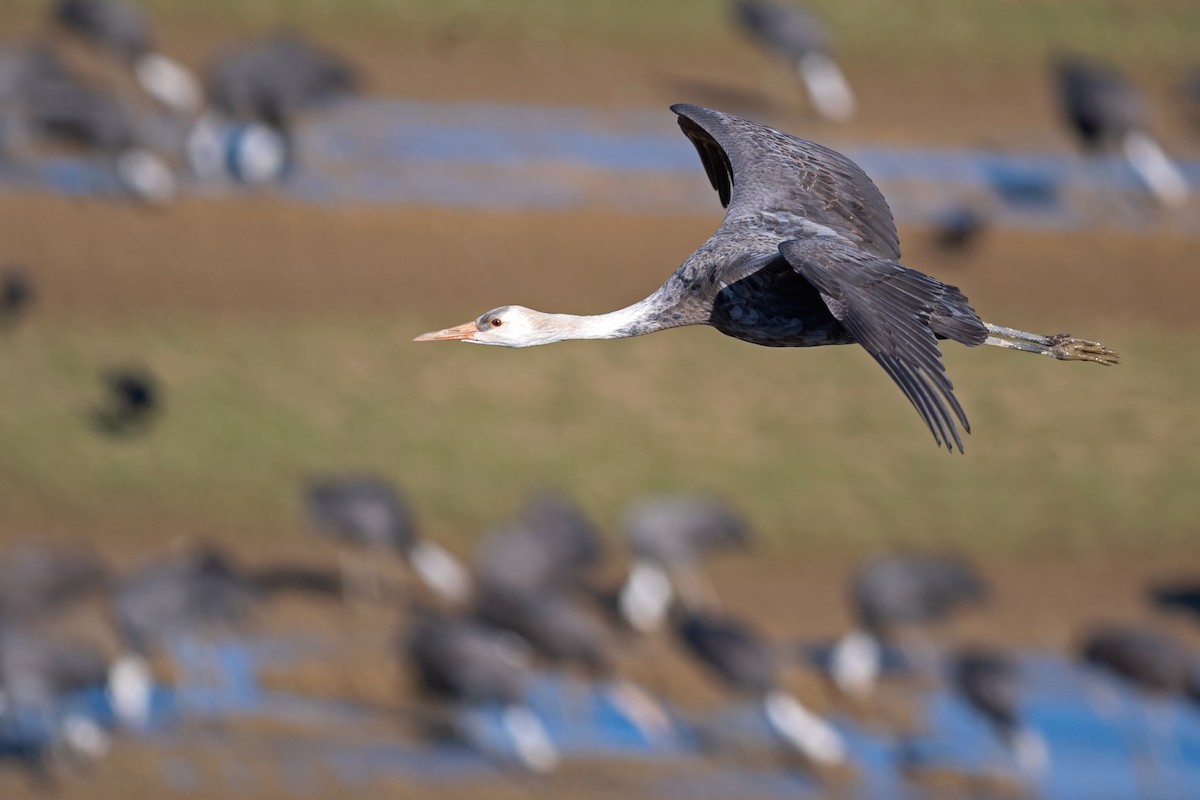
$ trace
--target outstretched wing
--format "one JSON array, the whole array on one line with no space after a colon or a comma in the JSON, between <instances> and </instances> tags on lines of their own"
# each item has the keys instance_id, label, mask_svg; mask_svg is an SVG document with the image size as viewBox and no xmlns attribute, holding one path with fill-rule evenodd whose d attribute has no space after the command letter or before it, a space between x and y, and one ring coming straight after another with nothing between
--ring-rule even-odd
<instances>
[{"instance_id":1,"label":"outstretched wing","mask_svg":"<svg viewBox=\"0 0 1200 800\"><path fill-rule=\"evenodd\" d=\"M887 201L865 172L845 156L823 146L732 115L692 105L677 104L670 107L679 117L680 127L696 147L711 182L727 210L726 220L757 214L770 213L800 217L828 228L873 255L894 260L900 257L898 234Z\"/></svg>"},{"instance_id":2,"label":"outstretched wing","mask_svg":"<svg viewBox=\"0 0 1200 800\"><path fill-rule=\"evenodd\" d=\"M954 419L969 433L969 422L953 392L953 386L944 369L938 342L929 323L944 295L958 292L921 273L885 259L880 259L832 238L823 240L792 240L780 244L780 252L794 269L817 288L830 311L889 374L925 420L939 445L964 449Z\"/></svg>"}]
</instances>

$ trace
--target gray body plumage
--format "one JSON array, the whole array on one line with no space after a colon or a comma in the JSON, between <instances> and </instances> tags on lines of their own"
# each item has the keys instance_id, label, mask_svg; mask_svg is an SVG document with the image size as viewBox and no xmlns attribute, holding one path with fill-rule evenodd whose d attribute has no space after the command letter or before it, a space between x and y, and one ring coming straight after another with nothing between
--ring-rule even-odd
<instances>
[{"instance_id":1,"label":"gray body plumage","mask_svg":"<svg viewBox=\"0 0 1200 800\"><path fill-rule=\"evenodd\" d=\"M64 29L78 35L89 43L112 53L125 60L132 62L150 52L153 46L151 30L147 19L131 6L119 0L59 0L52 9L52 20Z\"/></svg>"},{"instance_id":2,"label":"gray body plumage","mask_svg":"<svg viewBox=\"0 0 1200 800\"><path fill-rule=\"evenodd\" d=\"M865 564L856 575L851 586L851 602L860 623L864 628L882 637L890 630L901 625L920 625L938 621L967 604L981 602L987 594L986 584L970 564L958 558L938 555L899 554L880 557Z\"/></svg>"},{"instance_id":3,"label":"gray body plumage","mask_svg":"<svg viewBox=\"0 0 1200 800\"><path fill-rule=\"evenodd\" d=\"M352 545L375 549L391 550L402 554L410 551L418 540L415 519L406 502L392 485L381 478L369 475L351 476L316 478L308 487L305 499L309 516L315 528L320 534Z\"/></svg>"},{"instance_id":4,"label":"gray body plumage","mask_svg":"<svg viewBox=\"0 0 1200 800\"><path fill-rule=\"evenodd\" d=\"M1200 702L1200 679L1197 675L1197 661L1184 645L1167 635L1153 630L1124 626L1108 626L1091 631L1081 644L1080 654L1083 661L1110 672L1147 691L1175 696Z\"/></svg>"},{"instance_id":5,"label":"gray body plumage","mask_svg":"<svg viewBox=\"0 0 1200 800\"><path fill-rule=\"evenodd\" d=\"M1018 666L1014 660L999 651L982 648L969 648L956 653L954 657L952 677L956 688L970 704L1004 735L1017 730L1020 720L1021 685Z\"/></svg>"},{"instance_id":6,"label":"gray body plumage","mask_svg":"<svg viewBox=\"0 0 1200 800\"><path fill-rule=\"evenodd\" d=\"M530 498L524 506L517 520L497 526L489 531L477 550L475 564L476 578L482 587L500 592L533 593L555 592L580 583L588 571L603 559L604 549L597 527L583 512L567 498L557 493L545 491Z\"/></svg>"},{"instance_id":7,"label":"gray body plumage","mask_svg":"<svg viewBox=\"0 0 1200 800\"><path fill-rule=\"evenodd\" d=\"M784 58L796 60L811 52L828 53L830 49L830 36L822 20L809 10L793 5L786 5L766 0L738 0L733 5L734 19L746 32L767 48Z\"/></svg>"},{"instance_id":8,"label":"gray body plumage","mask_svg":"<svg viewBox=\"0 0 1200 800\"><path fill-rule=\"evenodd\" d=\"M678 639L692 656L708 671L733 690L757 696L764 695L773 690L778 682L779 666L770 648L752 628L737 619L708 612L689 612L680 616L675 628Z\"/></svg>"},{"instance_id":9,"label":"gray body plumage","mask_svg":"<svg viewBox=\"0 0 1200 800\"><path fill-rule=\"evenodd\" d=\"M209 547L194 552L150 563L129 575L113 588L110 599L110 610L117 630L127 648L138 653L147 654L177 638L206 635L214 630L240 625L247 620L261 596L253 583L237 571L222 553Z\"/></svg>"},{"instance_id":10,"label":"gray body plumage","mask_svg":"<svg viewBox=\"0 0 1200 800\"><path fill-rule=\"evenodd\" d=\"M205 81L209 101L216 110L232 118L246 122L260 122L278 126L285 124L295 113L325 104L354 92L358 82L356 71L344 59L293 34L279 33L236 46L215 59L207 71Z\"/></svg>"},{"instance_id":11,"label":"gray body plumage","mask_svg":"<svg viewBox=\"0 0 1200 800\"><path fill-rule=\"evenodd\" d=\"M1098 149L1116 145L1130 132L1142 129L1146 126L1146 109L1139 95L1123 76L1110 65L1064 56L1054 64L1054 76L1060 107L1066 121L1084 146L1090 149Z\"/></svg>"},{"instance_id":12,"label":"gray body plumage","mask_svg":"<svg viewBox=\"0 0 1200 800\"><path fill-rule=\"evenodd\" d=\"M692 140L727 212L721 227L677 271L658 293L665 318L678 324L707 324L735 338L770 346L813 346L859 342L897 383L925 420L939 443L962 445L955 421L970 430L943 366L937 340L945 337L969 345L982 344L989 332L959 290L899 264L899 239L886 200L864 172L849 159L825 147L728 114L683 104L673 106L685 134Z\"/></svg>"},{"instance_id":13,"label":"gray body plumage","mask_svg":"<svg viewBox=\"0 0 1200 800\"><path fill-rule=\"evenodd\" d=\"M494 704L511 704L521 702L527 667L520 660L511 640L495 630L471 621L429 614L418 617L404 642L404 654L421 690L434 697L467 705Z\"/></svg>"},{"instance_id":14,"label":"gray body plumage","mask_svg":"<svg viewBox=\"0 0 1200 800\"><path fill-rule=\"evenodd\" d=\"M630 505L624 515L623 527L626 539L635 557L653 562L666 567L687 563L709 552L748 546L751 538L750 525L734 508L712 498L687 495L666 495L645 498Z\"/></svg>"},{"instance_id":15,"label":"gray body plumage","mask_svg":"<svg viewBox=\"0 0 1200 800\"><path fill-rule=\"evenodd\" d=\"M88 550L66 550L29 544L14 548L7 553L0 565L0 620L30 622L50 616L89 594L105 586L109 578L108 565L96 554Z\"/></svg>"}]
</instances>

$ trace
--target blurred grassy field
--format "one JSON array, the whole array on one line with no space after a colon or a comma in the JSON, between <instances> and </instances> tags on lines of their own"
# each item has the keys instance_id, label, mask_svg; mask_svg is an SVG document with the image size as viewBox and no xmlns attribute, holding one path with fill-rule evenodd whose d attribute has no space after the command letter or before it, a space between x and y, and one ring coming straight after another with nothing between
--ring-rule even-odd
<instances>
[{"instance_id":1,"label":"blurred grassy field","mask_svg":"<svg viewBox=\"0 0 1200 800\"><path fill-rule=\"evenodd\" d=\"M651 290L716 224L715 217L646 217L604 212L497 213L404 209L327 209L274 200L188 201L159 215L62 199L0 197L0 237L36 271L41 302L26 324L0 339L0 528L10 536L90 533L139 547L180 535L215 535L266 544L305 537L299 490L304 477L326 470L379 469L407 488L429 532L463 545L488 525L512 514L525 493L539 485L560 485L609 526L638 493L662 489L711 489L742 503L772 541L809 550L859 551L895 542L949 542L975 551L1044 553L1084 547L1166 549L1193 543L1200 530L1194 488L1200 481L1200 339L1192 302L1198 277L1186 268L1189 240L1124 234L997 234L968 266L934 259L919 231L904 231L907 261L963 287L987 319L1046 332L1064 330L1105 340L1127 357L1117 368L1057 363L1017 353L946 346L948 367L975 428L964 456L939 453L914 411L866 354L854 347L782 350L753 347L695 327L627 341L570 343L521 351L409 342L412 336L512 301L550 310L592 312L620 306ZM100 401L99 370L130 361L153 368L166 386L166 412L147 435L112 441L93 429L88 411Z\"/></svg>"},{"instance_id":2,"label":"blurred grassy field","mask_svg":"<svg viewBox=\"0 0 1200 800\"><path fill-rule=\"evenodd\" d=\"M1051 333L1062 329L1106 341L1127 355L1118 369L1049 362L1013 353L946 347L948 365L975 429L964 456L938 453L914 411L869 358L855 347L772 352L693 328L626 342L574 343L520 352L408 343L414 333L460 321L507 301L553 310L596 312L623 305L653 289L715 226L720 212L684 220L582 212L538 214L311 207L267 199L187 201L158 215L101 203L9 195L0 197L0 258L26 263L40 284L39 305L28 323L0 339L0 537L93 535L140 546L180 535L214 535L264 543L304 536L299 483L314 472L351 468L382 470L407 488L430 532L461 544L514 510L525 492L544 483L562 486L609 526L637 493L659 489L711 489L742 503L774 542L812 550L864 550L883 543L947 541L977 551L1035 553L1090 548L1174 548L1193 545L1200 530L1194 487L1200 484L1200 356L1193 241L1148 234L997 234L970 267L938 262L914 231L902 232L907 263L961 285L988 320ZM648 88L668 61L678 77L709 65L708 80L730 71L752 89L764 61L746 43L733 47L722 2L684 0L491 3L462 0L152 0L167 37L194 61L227 34L280 21L316 28L364 58L377 89L426 97L496 97L524 102L665 102L683 97L670 81ZM1043 57L1055 44L1108 52L1140 69L1172 70L1193 56L1200 5L1190 1L926 0L912 3L817 3L838 27L864 100L864 115L845 135L861 141L973 142L984 132L1057 136L1044 94ZM113 442L90 426L102 367L129 362L150 366L166 383L166 414L148 435ZM8 0L0 18L28 31L44 2ZM458 39L519 43L511 50L458 48ZM944 74L953 94L916 78ZM531 71L543 44L560 55ZM1005 87L1020 74L1000 103L979 87Z\"/></svg>"},{"instance_id":3,"label":"blurred grassy field","mask_svg":"<svg viewBox=\"0 0 1200 800\"><path fill-rule=\"evenodd\" d=\"M1200 27L1200 7L1192 0L915 0L901 3L890 0L810 0L828 19L847 58L880 62L943 62L951 58L1000 63L1040 58L1057 47L1076 48L1151 65L1176 66L1195 57L1195 36ZM360 36L393 38L399 42L471 38L546 41L559 37L607 44L645 45L668 50L688 50L732 37L726 0L514 0L506 3L487 0L146 0L142 4L167 26L252 27L275 24L319 26L327 32L348 31ZM12 14L40 14L46 4L40 0L6 0Z\"/></svg>"},{"instance_id":4,"label":"blurred grassy field","mask_svg":"<svg viewBox=\"0 0 1200 800\"><path fill-rule=\"evenodd\" d=\"M269 538L303 533L298 488L306 475L344 467L381 470L408 488L431 532L461 542L512 512L525 492L537 485L561 485L610 525L623 503L648 490L702 488L720 492L744 505L772 538L806 546L862 548L897 542L946 542L981 551L1058 550L1082 545L1168 546L1192 540L1197 532L1195 486L1200 485L1200 357L1195 336L1165 343L1152 334L1106 329L1127 353L1127 363L1115 370L1058 364L1009 353L948 348L948 364L975 428L965 456L939 454L913 411L866 355L850 347L798 352L754 348L696 328L623 343L575 343L525 352L444 345L409 346L405 340L434 321L405 317L394 321L331 319L308 323L207 323L201 320L30 328L0 348L0 371L8 388L0 396L0 498L8 524L25 519L31 530L87 526L152 542L172 532L253 532ZM88 404L98 400L97 367L131 355L156 369L168 390L165 414L152 432L113 441L89 429Z\"/></svg>"}]
</instances>

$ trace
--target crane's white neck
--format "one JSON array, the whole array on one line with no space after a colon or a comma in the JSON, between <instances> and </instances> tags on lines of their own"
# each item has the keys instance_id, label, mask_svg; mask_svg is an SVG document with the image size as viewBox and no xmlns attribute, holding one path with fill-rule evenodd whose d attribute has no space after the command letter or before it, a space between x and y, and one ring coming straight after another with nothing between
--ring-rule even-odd
<instances>
[{"instance_id":1,"label":"crane's white neck","mask_svg":"<svg viewBox=\"0 0 1200 800\"><path fill-rule=\"evenodd\" d=\"M606 339L625 338L655 331L662 327L659 321L648 316L644 300L630 306L607 313L594 315L546 314L544 316L550 328L563 334L559 340L568 339Z\"/></svg>"}]
</instances>

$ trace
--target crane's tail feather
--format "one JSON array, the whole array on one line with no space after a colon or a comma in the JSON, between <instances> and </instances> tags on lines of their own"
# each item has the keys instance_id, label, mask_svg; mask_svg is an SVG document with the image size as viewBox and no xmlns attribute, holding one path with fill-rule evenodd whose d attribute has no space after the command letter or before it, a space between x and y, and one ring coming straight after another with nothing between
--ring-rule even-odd
<instances>
[{"instance_id":1,"label":"crane's tail feather","mask_svg":"<svg viewBox=\"0 0 1200 800\"><path fill-rule=\"evenodd\" d=\"M1100 343L1073 337L1068 334L1060 334L1047 336L985 323L989 335L982 344L1038 354L1065 361L1089 361L1109 366L1119 363L1120 353Z\"/></svg>"}]
</instances>

